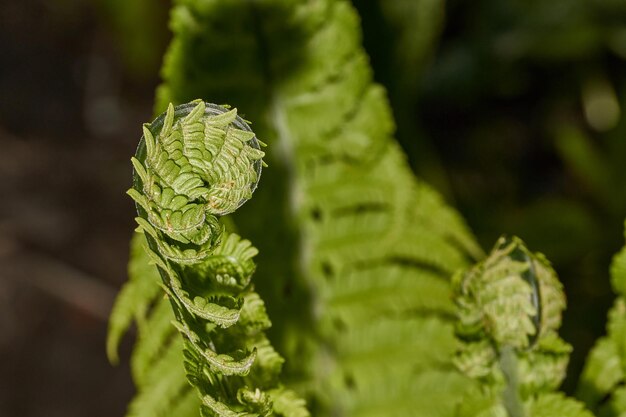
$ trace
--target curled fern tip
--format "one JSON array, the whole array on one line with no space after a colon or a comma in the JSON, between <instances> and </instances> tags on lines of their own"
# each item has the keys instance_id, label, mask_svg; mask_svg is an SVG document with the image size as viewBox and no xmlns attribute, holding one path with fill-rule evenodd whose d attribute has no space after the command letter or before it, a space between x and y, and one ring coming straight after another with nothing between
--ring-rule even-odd
<instances>
[{"instance_id":1,"label":"curled fern tip","mask_svg":"<svg viewBox=\"0 0 626 417\"><path fill-rule=\"evenodd\" d=\"M262 169L264 152L260 150L261 144L250 128L248 123L238 116L236 108L230 109L198 100L178 106L169 105L167 111L156 118L152 123L144 125L143 133L136 155L132 160L134 168L134 185L127 193L135 200L140 217L139 226L158 243L160 252L168 258L183 263L192 263L206 258L221 233L218 217L231 213L250 199L258 184Z\"/></svg>"}]
</instances>

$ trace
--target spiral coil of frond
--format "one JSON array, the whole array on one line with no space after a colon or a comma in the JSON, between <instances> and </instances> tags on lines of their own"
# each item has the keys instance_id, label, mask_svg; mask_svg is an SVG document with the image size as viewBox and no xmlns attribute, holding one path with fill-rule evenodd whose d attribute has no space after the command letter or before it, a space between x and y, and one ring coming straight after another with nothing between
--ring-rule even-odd
<instances>
[{"instance_id":1,"label":"spiral coil of frond","mask_svg":"<svg viewBox=\"0 0 626 417\"><path fill-rule=\"evenodd\" d=\"M486 259L469 270L457 273L453 280L458 319L455 333L460 342L455 362L460 371L482 383L486 390L494 394L504 391L523 402L531 400L538 394L551 392L559 386L565 376L571 346L561 339L557 332L561 322L561 315L565 305L565 298L562 287L554 271L542 255L531 253L520 239L501 237Z\"/></svg>"},{"instance_id":2,"label":"spiral coil of frond","mask_svg":"<svg viewBox=\"0 0 626 417\"><path fill-rule=\"evenodd\" d=\"M183 337L185 365L188 380L199 392L204 416L255 416L288 415L274 410L273 399L284 402L284 398L292 398L296 406L286 408L302 411L305 407L279 386L277 380L283 361L270 345L263 332L270 326L263 302L249 285L255 268L253 257L259 252L246 240L226 232L218 218L234 211L250 198L258 183L264 154L260 149L261 143L235 109L228 109L198 100L175 108L170 104L166 112L149 125L144 125L143 134L136 157L132 158L135 173L134 187L127 192L136 201L138 213L137 224L148 239L147 253L160 272L164 289L174 312L174 326Z\"/></svg>"},{"instance_id":3,"label":"spiral coil of frond","mask_svg":"<svg viewBox=\"0 0 626 417\"><path fill-rule=\"evenodd\" d=\"M244 120L238 117L236 109L229 110L199 101L175 108L170 104L166 113L158 118L150 125L144 125L142 140L137 152L138 158L131 158L136 174L134 187L127 192L141 208L138 222L141 228L157 242L160 254L179 263L196 263L206 258L219 241L221 233L217 217L231 213L249 199L259 180L263 154L259 142Z\"/></svg>"}]
</instances>

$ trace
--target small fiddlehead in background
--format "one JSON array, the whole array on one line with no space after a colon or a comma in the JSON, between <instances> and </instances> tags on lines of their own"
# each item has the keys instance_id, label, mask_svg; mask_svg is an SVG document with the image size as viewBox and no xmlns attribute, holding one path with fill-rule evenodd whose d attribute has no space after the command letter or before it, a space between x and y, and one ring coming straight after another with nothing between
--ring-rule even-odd
<instances>
[{"instance_id":1,"label":"small fiddlehead in background","mask_svg":"<svg viewBox=\"0 0 626 417\"><path fill-rule=\"evenodd\" d=\"M212 416L267 416L271 415L308 416L303 402L277 384L283 360L272 348L264 333L270 325L263 303L250 284L255 265L252 259L257 252L250 242L225 231L218 218L233 212L250 198L258 183L264 154L260 149L261 144L244 120L237 116L237 110L196 101L175 108L170 104L167 111L143 129L143 136L135 156L132 160L135 172L134 185L128 192L137 204L139 230L146 235L148 243L146 250L162 277L162 286L170 301L175 317L174 325L183 336L185 367L189 381L199 392L203 405L202 414Z\"/></svg>"},{"instance_id":2,"label":"small fiddlehead in background","mask_svg":"<svg viewBox=\"0 0 626 417\"><path fill-rule=\"evenodd\" d=\"M554 393L565 376L571 346L561 339L557 333L561 323L561 314L565 307L565 295L556 274L543 255L531 253L519 238L501 237L486 259L468 270L457 273L453 279L458 319L456 329L459 346L455 360L456 365L463 373L480 382L484 395L494 400L489 406L495 414L516 417L537 415L536 408L545 401L543 397L549 394L554 402L562 402L565 415L587 415L580 404Z\"/></svg>"}]
</instances>

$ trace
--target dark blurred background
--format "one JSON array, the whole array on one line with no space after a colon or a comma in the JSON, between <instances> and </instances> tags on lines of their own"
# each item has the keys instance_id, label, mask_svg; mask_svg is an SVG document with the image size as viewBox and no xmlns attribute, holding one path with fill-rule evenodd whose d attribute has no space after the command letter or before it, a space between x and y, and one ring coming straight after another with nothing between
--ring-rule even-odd
<instances>
[{"instance_id":1,"label":"dark blurred background","mask_svg":"<svg viewBox=\"0 0 626 417\"><path fill-rule=\"evenodd\" d=\"M151 120L153 93L157 83L161 57L168 42L167 17L169 2L152 0L106 0L89 2L77 0L0 0L0 417L23 417L122 416L133 391L127 360L129 348L122 352L127 361L116 368L107 363L104 346L107 318L115 295L126 276L128 241L134 227L134 208L124 191L129 188L131 171L129 160L141 134L141 123Z\"/></svg>"},{"instance_id":2,"label":"dark blurred background","mask_svg":"<svg viewBox=\"0 0 626 417\"><path fill-rule=\"evenodd\" d=\"M612 300L608 277L610 257L623 245L623 222L626 212L626 2L619 0L448 0L354 0L363 20L364 39L377 79L388 87L398 126L398 137L415 171L437 187L464 216L487 251L501 233L518 234L532 249L544 252L561 275L569 300L562 336L576 347L565 388L571 392L588 348L604 330L606 312ZM133 227L133 206L125 194L131 174L129 159L140 135L140 124L150 120L161 59L170 35L167 28L168 0L56 0L0 1L0 417L61 416L122 416L133 391L127 361L116 368L108 364L104 350L107 317L115 295L126 276L128 240ZM128 358L129 341L122 348L122 358Z\"/></svg>"}]
</instances>

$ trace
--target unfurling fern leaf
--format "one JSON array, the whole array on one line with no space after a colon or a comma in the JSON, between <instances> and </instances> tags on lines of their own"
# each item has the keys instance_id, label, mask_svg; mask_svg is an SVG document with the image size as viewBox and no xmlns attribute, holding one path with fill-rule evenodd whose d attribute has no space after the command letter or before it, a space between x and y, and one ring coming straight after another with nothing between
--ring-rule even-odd
<instances>
[{"instance_id":1,"label":"unfurling fern leaf","mask_svg":"<svg viewBox=\"0 0 626 417\"><path fill-rule=\"evenodd\" d=\"M480 382L480 389L476 396L482 400L469 400L462 415L484 415L482 413L514 417L533 416L592 416L583 406L572 399L554 393L564 379L571 346L558 337L562 311L565 307L565 298L561 283L543 255L531 253L519 238L503 238L499 240L490 254L486 259L467 271L458 272L453 279L458 318L456 332L459 343L455 363L461 372Z\"/></svg>"},{"instance_id":2,"label":"unfurling fern leaf","mask_svg":"<svg viewBox=\"0 0 626 417\"><path fill-rule=\"evenodd\" d=\"M231 213L251 197L260 177L263 153L255 135L236 111L199 101L176 107L171 106L152 123L144 126L144 134L133 162L135 172L134 187L127 193L137 202L139 231L148 238L144 250L157 268L173 314L165 309L162 301L155 302L150 316L146 317L146 305L151 300L145 298L133 314L147 326L139 325L140 335L133 362L139 393L129 408L129 415L171 415L175 411L184 413L200 400L202 413L207 416L298 416L309 415L302 401L277 382L283 360L274 350L263 333L270 325L262 299L252 290L251 277L256 265L252 259L258 253L250 242L224 230L218 217ZM135 297L123 296L116 308L109 347L111 353L130 320L126 300ZM152 271L132 281L143 283L155 279ZM195 397L188 395L190 384L199 392ZM181 371L183 362L187 381L181 383ZM172 334L172 329L177 329L183 338Z\"/></svg>"}]
</instances>

